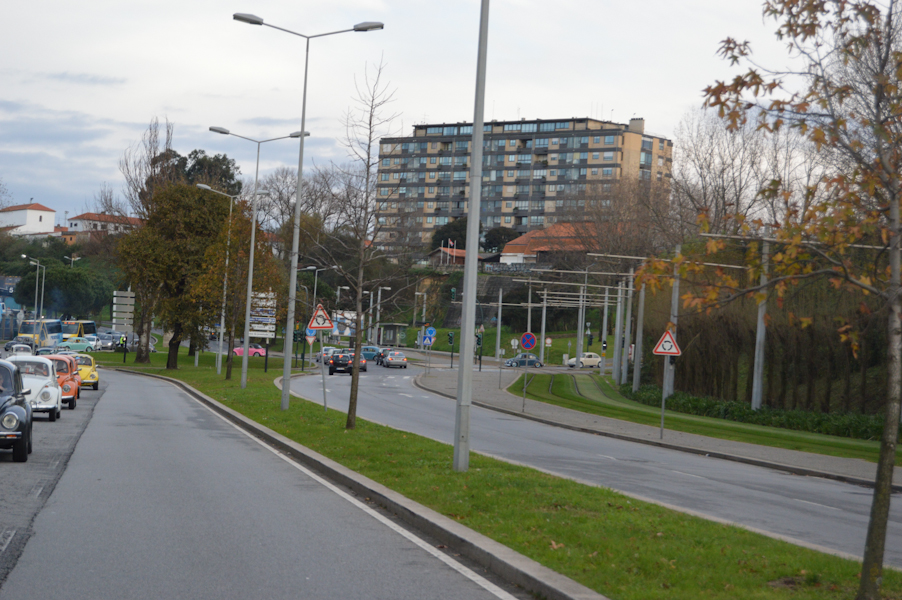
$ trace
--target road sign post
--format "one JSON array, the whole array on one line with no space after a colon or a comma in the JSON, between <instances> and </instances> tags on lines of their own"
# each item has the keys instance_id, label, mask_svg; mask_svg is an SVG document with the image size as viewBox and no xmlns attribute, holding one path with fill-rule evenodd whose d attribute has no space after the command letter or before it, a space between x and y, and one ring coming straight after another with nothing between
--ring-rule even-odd
<instances>
[{"instance_id":1,"label":"road sign post","mask_svg":"<svg viewBox=\"0 0 902 600\"><path fill-rule=\"evenodd\" d=\"M327 396L325 374L325 358L323 355L323 348L322 331L332 331L334 326L332 321L321 304L318 304L310 321L307 327L308 331L312 330L318 333L320 346L320 356L321 374L323 395L324 411L327 411Z\"/></svg>"},{"instance_id":2,"label":"road sign post","mask_svg":"<svg viewBox=\"0 0 902 600\"><path fill-rule=\"evenodd\" d=\"M668 368L673 369L676 357L681 355L681 351L677 343L673 334L670 330L666 330L658 342L653 350L653 354L668 357L665 361L665 375L667 374ZM661 413L660 439L663 439L664 420L666 400L667 396L662 396Z\"/></svg>"}]
</instances>

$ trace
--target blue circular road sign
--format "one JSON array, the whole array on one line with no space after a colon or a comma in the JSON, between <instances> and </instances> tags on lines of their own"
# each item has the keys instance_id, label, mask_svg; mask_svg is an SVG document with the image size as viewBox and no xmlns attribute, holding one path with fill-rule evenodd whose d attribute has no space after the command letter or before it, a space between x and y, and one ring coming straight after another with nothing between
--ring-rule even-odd
<instances>
[{"instance_id":1,"label":"blue circular road sign","mask_svg":"<svg viewBox=\"0 0 902 600\"><path fill-rule=\"evenodd\" d=\"M437 332L435 328L434 327L430 327L425 330L425 335L431 337L435 337Z\"/></svg>"},{"instance_id":2,"label":"blue circular road sign","mask_svg":"<svg viewBox=\"0 0 902 600\"><path fill-rule=\"evenodd\" d=\"M306 330L306 336L316 336L317 332L318 331L308 328Z\"/></svg>"},{"instance_id":3,"label":"blue circular road sign","mask_svg":"<svg viewBox=\"0 0 902 600\"><path fill-rule=\"evenodd\" d=\"M521 337L521 346L526 350L531 350L536 346L537 340L536 336L530 332L525 332Z\"/></svg>"}]
</instances>

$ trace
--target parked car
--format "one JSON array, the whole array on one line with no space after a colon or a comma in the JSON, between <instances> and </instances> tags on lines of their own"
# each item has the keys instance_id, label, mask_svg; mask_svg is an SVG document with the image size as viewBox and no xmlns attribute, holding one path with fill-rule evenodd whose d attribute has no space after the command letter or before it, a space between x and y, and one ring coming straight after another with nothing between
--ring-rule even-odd
<instances>
[{"instance_id":1,"label":"parked car","mask_svg":"<svg viewBox=\"0 0 902 600\"><path fill-rule=\"evenodd\" d=\"M92 356L85 354L76 354L74 357L77 363L79 376L81 380L80 385L84 387L90 387L94 390L97 390L99 385L99 375L97 371L95 362Z\"/></svg>"},{"instance_id":2,"label":"parked car","mask_svg":"<svg viewBox=\"0 0 902 600\"><path fill-rule=\"evenodd\" d=\"M55 354L45 357L53 361L57 376L58 383L62 393L62 401L68 404L69 409L74 409L80 396L80 389L81 379L78 373L77 363L73 355Z\"/></svg>"},{"instance_id":3,"label":"parked car","mask_svg":"<svg viewBox=\"0 0 902 600\"><path fill-rule=\"evenodd\" d=\"M37 349L34 353L35 356L44 356L56 353L56 349L54 348L45 347Z\"/></svg>"},{"instance_id":4,"label":"parked car","mask_svg":"<svg viewBox=\"0 0 902 600\"><path fill-rule=\"evenodd\" d=\"M384 356L382 360L382 366L390 368L392 367L407 368L407 359L403 353L399 351L388 351Z\"/></svg>"},{"instance_id":5,"label":"parked car","mask_svg":"<svg viewBox=\"0 0 902 600\"><path fill-rule=\"evenodd\" d=\"M9 341L4 345L4 351L9 352L11 351L13 346L17 344L22 344L27 345L34 349L34 343L33 339L27 336L17 336Z\"/></svg>"},{"instance_id":6,"label":"parked car","mask_svg":"<svg viewBox=\"0 0 902 600\"><path fill-rule=\"evenodd\" d=\"M266 349L258 343L249 343L248 348L248 353L249 357L260 356L266 356ZM243 356L243 346L233 348L233 353L238 356Z\"/></svg>"},{"instance_id":7,"label":"parked car","mask_svg":"<svg viewBox=\"0 0 902 600\"><path fill-rule=\"evenodd\" d=\"M346 350L342 351L340 350L332 353L328 358L329 372L330 376L339 371L351 374L353 369L353 362L355 353ZM366 361L361 355L360 362L360 370L366 373Z\"/></svg>"},{"instance_id":8,"label":"parked car","mask_svg":"<svg viewBox=\"0 0 902 600\"><path fill-rule=\"evenodd\" d=\"M26 392L30 392L24 385L20 371L15 364L9 361L0 360L0 448L12 450L14 462L27 462L28 454L32 453L33 443L32 431L33 427L31 403L26 400Z\"/></svg>"},{"instance_id":9,"label":"parked car","mask_svg":"<svg viewBox=\"0 0 902 600\"><path fill-rule=\"evenodd\" d=\"M602 360L601 356L596 353L591 352L587 352L582 354L580 361L579 367L598 367ZM576 368L576 357L569 359L567 367Z\"/></svg>"},{"instance_id":10,"label":"parked car","mask_svg":"<svg viewBox=\"0 0 902 600\"><path fill-rule=\"evenodd\" d=\"M392 348L385 347L379 350L374 356L374 362L377 364L382 364L385 357L388 353L392 351Z\"/></svg>"},{"instance_id":11,"label":"parked car","mask_svg":"<svg viewBox=\"0 0 902 600\"><path fill-rule=\"evenodd\" d=\"M541 367L543 366L536 355L531 353L521 353L505 361L505 366L512 367L521 367L525 366L536 367Z\"/></svg>"},{"instance_id":12,"label":"parked car","mask_svg":"<svg viewBox=\"0 0 902 600\"><path fill-rule=\"evenodd\" d=\"M14 344L11 349L11 355L16 356L29 356L33 355L33 346L24 344Z\"/></svg>"},{"instance_id":13,"label":"parked car","mask_svg":"<svg viewBox=\"0 0 902 600\"><path fill-rule=\"evenodd\" d=\"M76 352L92 352L94 349L93 342L83 337L72 337L67 340L62 342L56 346L56 350L68 350Z\"/></svg>"},{"instance_id":14,"label":"parked car","mask_svg":"<svg viewBox=\"0 0 902 600\"><path fill-rule=\"evenodd\" d=\"M62 400L53 361L45 357L31 356L16 356L9 359L19 370L23 384L29 393L25 395L27 400L31 405L32 412L47 412L51 423L61 416Z\"/></svg>"}]
</instances>

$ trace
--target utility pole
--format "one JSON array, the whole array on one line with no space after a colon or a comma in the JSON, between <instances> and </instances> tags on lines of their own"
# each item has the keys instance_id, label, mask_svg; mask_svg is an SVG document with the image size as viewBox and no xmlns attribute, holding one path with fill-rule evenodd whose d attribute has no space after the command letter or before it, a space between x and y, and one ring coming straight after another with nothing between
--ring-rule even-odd
<instances>
[{"instance_id":1,"label":"utility pole","mask_svg":"<svg viewBox=\"0 0 902 600\"><path fill-rule=\"evenodd\" d=\"M631 343L632 319L633 280L633 268L631 267L629 273L627 298L626 315L624 330L625 347L622 352L622 365L621 382L625 384L628 380L629 354Z\"/></svg>"},{"instance_id":2,"label":"utility pole","mask_svg":"<svg viewBox=\"0 0 902 600\"><path fill-rule=\"evenodd\" d=\"M674 264L674 280L672 292L670 322L673 324L672 333L676 341L677 338L677 329L679 298L679 285L680 281L679 270L679 265ZM662 398L662 424L663 422L663 408L665 400L673 394L674 388L675 362L673 358L669 357L665 361L664 376ZM675 251L676 256L681 253L681 245L677 245Z\"/></svg>"},{"instance_id":3,"label":"utility pole","mask_svg":"<svg viewBox=\"0 0 902 600\"><path fill-rule=\"evenodd\" d=\"M764 358L766 327L765 329L766 298L758 306L756 336L753 371L753 382L751 404L752 410L758 410L762 407ZM767 282L767 272L769 256L769 241L763 241L762 254L762 272L760 278L760 284L763 288ZM769 233L766 229L765 236Z\"/></svg>"},{"instance_id":4,"label":"utility pole","mask_svg":"<svg viewBox=\"0 0 902 600\"><path fill-rule=\"evenodd\" d=\"M547 300L547 288L543 290L543 303L542 308L541 331L539 339L539 343L540 347L539 352L539 362L545 365L545 344L546 322Z\"/></svg>"},{"instance_id":5,"label":"utility pole","mask_svg":"<svg viewBox=\"0 0 902 600\"><path fill-rule=\"evenodd\" d=\"M615 385L621 384L620 377L621 372L620 365L622 346L622 339L621 335L622 325L622 292L623 282L618 280L617 303L614 336L614 350L612 370L612 374Z\"/></svg>"},{"instance_id":6,"label":"utility pole","mask_svg":"<svg viewBox=\"0 0 902 600\"><path fill-rule=\"evenodd\" d=\"M644 315L645 293L645 286L643 285L639 291L636 340L635 343L635 350L633 358L633 380L632 391L635 392L639 389L641 373L641 366L643 354L642 343L643 345L643 329Z\"/></svg>"},{"instance_id":7,"label":"utility pole","mask_svg":"<svg viewBox=\"0 0 902 600\"><path fill-rule=\"evenodd\" d=\"M503 287L499 287L498 304L497 318L496 337L495 355L497 360L499 361L499 371L501 367L501 328L503 291Z\"/></svg>"}]
</instances>

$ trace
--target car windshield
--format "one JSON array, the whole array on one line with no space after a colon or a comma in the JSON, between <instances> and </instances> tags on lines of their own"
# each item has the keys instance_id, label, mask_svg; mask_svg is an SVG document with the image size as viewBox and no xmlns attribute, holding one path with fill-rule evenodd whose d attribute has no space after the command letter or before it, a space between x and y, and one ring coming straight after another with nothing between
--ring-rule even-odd
<instances>
[{"instance_id":1,"label":"car windshield","mask_svg":"<svg viewBox=\"0 0 902 600\"><path fill-rule=\"evenodd\" d=\"M53 362L55 362L56 368L58 373L69 373L69 366L67 361L63 360L57 360Z\"/></svg>"},{"instance_id":2,"label":"car windshield","mask_svg":"<svg viewBox=\"0 0 902 600\"><path fill-rule=\"evenodd\" d=\"M79 365L86 366L91 366L92 364L92 359L88 357L81 357L75 356L76 360Z\"/></svg>"},{"instance_id":3,"label":"car windshield","mask_svg":"<svg viewBox=\"0 0 902 600\"><path fill-rule=\"evenodd\" d=\"M19 361L17 363L23 375L46 377L49 377L49 367L46 363L34 361Z\"/></svg>"},{"instance_id":4,"label":"car windshield","mask_svg":"<svg viewBox=\"0 0 902 600\"><path fill-rule=\"evenodd\" d=\"M11 372L5 368L0 368L0 391L12 391L13 389Z\"/></svg>"}]
</instances>

